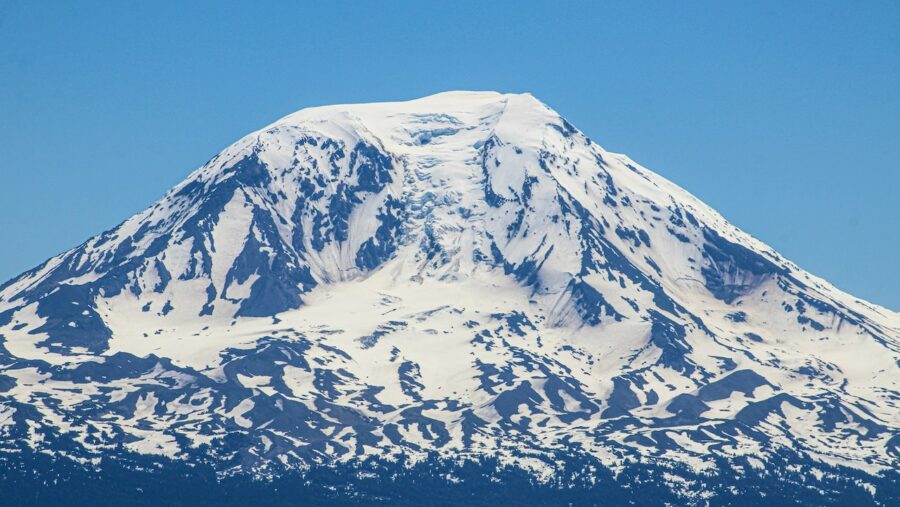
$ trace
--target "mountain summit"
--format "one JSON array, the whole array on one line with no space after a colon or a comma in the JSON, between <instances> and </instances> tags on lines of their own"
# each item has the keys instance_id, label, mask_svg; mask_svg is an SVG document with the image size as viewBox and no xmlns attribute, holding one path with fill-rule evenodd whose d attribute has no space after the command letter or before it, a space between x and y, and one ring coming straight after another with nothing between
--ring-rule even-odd
<instances>
[{"instance_id":1,"label":"mountain summit","mask_svg":"<svg viewBox=\"0 0 900 507\"><path fill-rule=\"evenodd\" d=\"M492 460L544 479L557 476L569 458L615 472L637 466L655 467L670 474L752 474L782 466L822 482L837 469L861 474L854 484L875 495L884 473L897 470L900 453L900 314L854 298L802 270L682 189L623 155L607 152L530 94L450 92L406 102L329 106L301 110L239 140L217 155L145 211L0 286L0 426L5 449L50 454L87 466L98 458L152 456L172 463L203 463L227 473L271 476L344 462L414 463L418 460Z\"/></svg>"}]
</instances>

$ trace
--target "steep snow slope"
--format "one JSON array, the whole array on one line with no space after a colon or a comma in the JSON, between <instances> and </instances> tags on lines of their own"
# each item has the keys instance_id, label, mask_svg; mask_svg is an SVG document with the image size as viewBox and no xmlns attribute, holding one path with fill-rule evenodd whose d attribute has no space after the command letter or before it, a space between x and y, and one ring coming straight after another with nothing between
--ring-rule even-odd
<instances>
[{"instance_id":1,"label":"steep snow slope","mask_svg":"<svg viewBox=\"0 0 900 507\"><path fill-rule=\"evenodd\" d=\"M5 449L35 448L84 459L121 449L188 460L211 460L223 469L257 470L371 456L496 456L517 466L553 473L545 457L555 450L583 453L612 468L626 462L682 462L702 471L720 457L760 464L789 449L816 461L877 472L898 467L900 323L898 314L847 295L794 265L683 190L622 155L606 152L531 95L450 92L407 102L320 107L299 111L245 137L216 156L147 210L0 287L0 425Z\"/></svg>"}]
</instances>

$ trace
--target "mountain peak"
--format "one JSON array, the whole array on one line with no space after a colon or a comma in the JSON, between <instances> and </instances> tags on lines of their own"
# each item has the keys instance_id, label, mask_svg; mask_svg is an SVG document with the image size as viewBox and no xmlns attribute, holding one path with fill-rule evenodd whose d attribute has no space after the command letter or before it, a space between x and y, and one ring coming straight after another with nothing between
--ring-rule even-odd
<instances>
[{"instance_id":1,"label":"mountain peak","mask_svg":"<svg viewBox=\"0 0 900 507\"><path fill-rule=\"evenodd\" d=\"M315 107L294 113L230 145L147 210L1 286L0 298L3 374L18 386L0 399L15 411L17 434L34 449L66 438L54 421L78 420L67 427L101 425L134 452L162 454L178 460L240 455L240 468L375 456L442 454L498 455L525 466L532 457L560 451L583 453L609 466L624 459L681 461L699 470L716 459L784 457L787 441L819 462L874 471L896 466L896 392L900 331L898 314L853 298L814 277L737 228L690 194L625 156L607 152L530 94L447 92L411 101ZM108 440L70 443L85 457L102 451ZM244 437L238 445L222 436L238 430ZM525 449L511 452L510 440Z\"/></svg>"},{"instance_id":2,"label":"mountain peak","mask_svg":"<svg viewBox=\"0 0 900 507\"><path fill-rule=\"evenodd\" d=\"M442 92L418 98L403 101L339 104L309 107L302 109L283 118L275 123L291 123L295 117L307 118L330 113L334 111L360 113L381 111L387 114L406 112L410 113L439 114L443 113L447 114L463 112L475 112L482 108L489 107L493 104L502 104L516 97L529 97L536 101L530 93L517 94L492 91L473 91L455 90Z\"/></svg>"},{"instance_id":3,"label":"mountain peak","mask_svg":"<svg viewBox=\"0 0 900 507\"><path fill-rule=\"evenodd\" d=\"M407 101L335 105L306 108L280 119L263 131L280 127L304 127L313 128L331 123L333 127L354 129L360 127L371 132L393 148L400 148L411 145L408 135L421 135L429 125L438 130L465 128L474 129L479 126L492 127L506 111L514 111L523 116L519 121L527 119L529 112L534 120L554 121L560 116L529 94L504 94L496 92L449 91ZM520 128L528 127L520 124Z\"/></svg>"}]
</instances>

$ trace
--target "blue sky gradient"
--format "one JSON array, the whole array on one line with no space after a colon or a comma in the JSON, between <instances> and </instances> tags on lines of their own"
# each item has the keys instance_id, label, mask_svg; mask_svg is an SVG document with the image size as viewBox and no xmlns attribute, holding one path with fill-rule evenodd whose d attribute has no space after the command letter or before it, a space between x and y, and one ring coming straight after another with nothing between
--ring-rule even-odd
<instances>
[{"instance_id":1,"label":"blue sky gradient","mask_svg":"<svg viewBox=\"0 0 900 507\"><path fill-rule=\"evenodd\" d=\"M622 152L694 193L738 226L766 242L809 271L862 298L900 311L900 3L888 1L842 2L490 2L350 2L342 3L60 2L0 1L0 228L5 245L0 250L0 279L5 280L113 225L145 207L228 144L286 114L310 105L408 99L450 89L531 91L607 149Z\"/></svg>"}]
</instances>

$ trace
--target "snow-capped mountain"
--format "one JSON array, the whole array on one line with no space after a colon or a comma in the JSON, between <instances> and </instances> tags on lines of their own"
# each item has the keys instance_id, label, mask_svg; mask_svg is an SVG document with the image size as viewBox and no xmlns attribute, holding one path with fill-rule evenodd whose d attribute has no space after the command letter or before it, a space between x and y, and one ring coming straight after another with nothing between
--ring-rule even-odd
<instances>
[{"instance_id":1,"label":"snow-capped mountain","mask_svg":"<svg viewBox=\"0 0 900 507\"><path fill-rule=\"evenodd\" d=\"M712 474L726 463L735 471L765 470L781 459L818 478L832 467L859 471L873 480L897 469L900 456L900 315L841 292L732 225L689 193L624 156L607 152L531 95L449 92L407 102L318 107L299 111L232 144L146 210L0 287L0 453L47 452L89 466L100 457L154 454L176 462L204 462L222 472L276 475L286 470L369 459L412 463L427 456L457 460L490 458L545 478L554 476L561 456L583 456L612 471L636 462Z\"/></svg>"}]
</instances>

